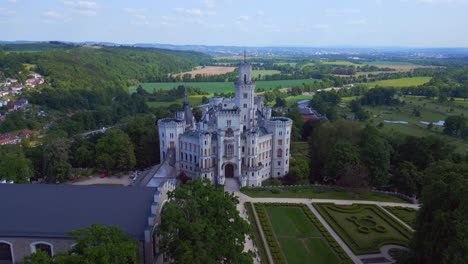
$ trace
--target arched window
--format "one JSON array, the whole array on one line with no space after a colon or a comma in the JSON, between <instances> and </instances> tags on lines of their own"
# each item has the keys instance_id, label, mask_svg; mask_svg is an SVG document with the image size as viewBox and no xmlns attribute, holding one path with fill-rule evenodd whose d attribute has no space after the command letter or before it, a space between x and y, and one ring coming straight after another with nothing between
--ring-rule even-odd
<instances>
[{"instance_id":1,"label":"arched window","mask_svg":"<svg viewBox=\"0 0 468 264\"><path fill-rule=\"evenodd\" d=\"M247 78L245 73L244 76L244 83L247 83Z\"/></svg>"},{"instance_id":2,"label":"arched window","mask_svg":"<svg viewBox=\"0 0 468 264\"><path fill-rule=\"evenodd\" d=\"M0 241L0 263L14 263L13 255L13 251L12 244L8 242L4 241Z\"/></svg>"},{"instance_id":3,"label":"arched window","mask_svg":"<svg viewBox=\"0 0 468 264\"><path fill-rule=\"evenodd\" d=\"M35 242L31 244L31 253L33 253L39 250L43 251L49 255L51 258L53 255L53 245L47 242Z\"/></svg>"},{"instance_id":4,"label":"arched window","mask_svg":"<svg viewBox=\"0 0 468 264\"><path fill-rule=\"evenodd\" d=\"M225 154L226 156L230 156L234 155L234 145L232 144L226 144L225 146L226 150L225 148Z\"/></svg>"},{"instance_id":5,"label":"arched window","mask_svg":"<svg viewBox=\"0 0 468 264\"><path fill-rule=\"evenodd\" d=\"M277 157L282 157L283 153L282 149L278 149L277 152Z\"/></svg>"}]
</instances>

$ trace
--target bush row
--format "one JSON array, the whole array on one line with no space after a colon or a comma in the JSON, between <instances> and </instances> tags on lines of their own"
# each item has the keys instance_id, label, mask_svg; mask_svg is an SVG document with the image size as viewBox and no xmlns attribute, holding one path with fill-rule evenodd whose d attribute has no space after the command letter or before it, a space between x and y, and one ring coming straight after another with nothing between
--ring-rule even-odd
<instances>
[{"instance_id":1,"label":"bush row","mask_svg":"<svg viewBox=\"0 0 468 264\"><path fill-rule=\"evenodd\" d=\"M399 239L387 238L383 239L378 237L370 240L369 242L370 246L365 248L355 242L355 241L350 235L352 232L349 230L345 229L345 227L339 224L336 220L328 211L335 207L335 205L330 203L329 204L321 203L314 203L313 205L321 215L334 230L342 239L348 246L356 255L362 255L367 254L380 253L380 248L384 245L390 244L394 244L404 246L408 246L408 241L404 241ZM405 237L408 238L412 235L407 232L412 232L406 228L395 221L388 221L389 215L382 215L386 213L372 205L359 205L359 207L366 208L371 210L387 223L393 227Z\"/></svg>"},{"instance_id":2,"label":"bush row","mask_svg":"<svg viewBox=\"0 0 468 264\"><path fill-rule=\"evenodd\" d=\"M253 234L253 238L254 242L257 247L261 263L270 264L269 259L267 255L265 247L266 247L263 242L258 225L259 225L255 219L253 212L253 204L250 202L246 202L244 205L246 209L248 217L250 220Z\"/></svg>"},{"instance_id":3,"label":"bush row","mask_svg":"<svg viewBox=\"0 0 468 264\"><path fill-rule=\"evenodd\" d=\"M282 253L278 242L276 239L270 223L266 215L265 209L265 205L263 204L255 204L255 209L257 213L259 219L265 236L268 243L269 248L275 264L285 264L286 262L285 258Z\"/></svg>"}]
</instances>

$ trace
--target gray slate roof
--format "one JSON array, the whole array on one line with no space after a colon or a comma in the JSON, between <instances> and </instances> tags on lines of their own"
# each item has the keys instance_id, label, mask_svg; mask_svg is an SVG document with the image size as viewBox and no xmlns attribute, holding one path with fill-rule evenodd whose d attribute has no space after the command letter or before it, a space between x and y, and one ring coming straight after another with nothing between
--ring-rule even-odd
<instances>
[{"instance_id":1,"label":"gray slate roof","mask_svg":"<svg viewBox=\"0 0 468 264\"><path fill-rule=\"evenodd\" d=\"M157 190L156 188L140 187L102 186L53 185L39 184L0 184L0 237L67 237L68 231L84 228L93 224L112 225L120 227L129 235L138 240L144 240L144 231L148 224L148 218L151 214L150 207L154 200L154 196Z\"/></svg>"}]
</instances>

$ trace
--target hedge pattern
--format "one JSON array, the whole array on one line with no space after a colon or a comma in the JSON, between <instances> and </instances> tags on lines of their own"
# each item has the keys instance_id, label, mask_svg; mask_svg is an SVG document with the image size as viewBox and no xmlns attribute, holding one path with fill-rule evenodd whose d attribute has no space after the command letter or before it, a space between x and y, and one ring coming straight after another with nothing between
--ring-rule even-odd
<instances>
[{"instance_id":1,"label":"hedge pattern","mask_svg":"<svg viewBox=\"0 0 468 264\"><path fill-rule=\"evenodd\" d=\"M286 259L281 250L278 242L274 235L274 233L272 229L272 227L267 217L265 210L265 204L255 204L255 206L254 206L258 216L260 222L266 239L272 256L273 260L275 264L281 264L286 263Z\"/></svg>"},{"instance_id":2,"label":"hedge pattern","mask_svg":"<svg viewBox=\"0 0 468 264\"><path fill-rule=\"evenodd\" d=\"M417 210L413 208L408 207L394 206L396 207L386 206L384 208L397 217L410 226L414 229L415 227L415 219L412 217L408 216L409 213L417 213Z\"/></svg>"},{"instance_id":3,"label":"hedge pattern","mask_svg":"<svg viewBox=\"0 0 468 264\"><path fill-rule=\"evenodd\" d=\"M374 205L356 204L344 207L329 203L313 203L314 207L341 238L356 255L380 253L380 248L385 245L390 244L400 245L400 246L408 247L408 242L412 235L412 231L407 228L395 220L383 210ZM342 213L360 213L365 209L369 209L379 217L383 221L393 228L404 237L407 239L405 240L389 237L385 237L387 234L382 234L383 237L375 238L369 241L370 246L364 247L363 245L359 245L352 236L352 232L348 230L335 219L331 211Z\"/></svg>"},{"instance_id":4,"label":"hedge pattern","mask_svg":"<svg viewBox=\"0 0 468 264\"><path fill-rule=\"evenodd\" d=\"M265 206L272 206L293 207L297 207L301 208L307 217L312 223L320 232L322 236L326 241L330 247L336 254L340 260L339 264L352 264L353 262L342 248L330 234L318 219L312 212L305 204L281 203L255 203L255 208L257 208L257 213L261 209L264 214L264 222L262 222L262 226L268 225L271 232L271 238L275 241L279 250L279 244L276 240L273 234L271 226L266 216L265 210ZM280 253L283 259L278 261L284 261L284 256ZM278 262L275 258L275 263L286 263L284 262ZM260 221L262 221L260 217L259 215Z\"/></svg>"},{"instance_id":5,"label":"hedge pattern","mask_svg":"<svg viewBox=\"0 0 468 264\"><path fill-rule=\"evenodd\" d=\"M244 205L246 209L248 217L250 220L250 226L252 227L253 239L254 242L258 250L258 254L260 258L260 263L270 264L265 247L266 247L263 242L257 221L256 222L254 214L253 212L254 208L252 203L247 201Z\"/></svg>"}]
</instances>

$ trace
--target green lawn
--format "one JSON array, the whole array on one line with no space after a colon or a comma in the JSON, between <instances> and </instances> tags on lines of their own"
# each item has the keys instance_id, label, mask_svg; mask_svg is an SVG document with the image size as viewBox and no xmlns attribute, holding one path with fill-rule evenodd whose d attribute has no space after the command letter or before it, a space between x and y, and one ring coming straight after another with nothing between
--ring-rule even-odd
<instances>
[{"instance_id":1,"label":"green lawn","mask_svg":"<svg viewBox=\"0 0 468 264\"><path fill-rule=\"evenodd\" d=\"M168 107L173 104L177 104L182 105L184 100L183 98L179 98L179 99L173 101L165 102L147 102L147 105L150 107L158 108L159 107ZM189 102L191 106L197 106L201 104L202 98L204 96L206 96L208 98L213 95L192 95L194 96L189 96Z\"/></svg>"},{"instance_id":2,"label":"green lawn","mask_svg":"<svg viewBox=\"0 0 468 264\"><path fill-rule=\"evenodd\" d=\"M304 212L303 208L293 206L289 207L283 206L267 206L265 208L276 238L278 240L281 250L289 264L300 264L307 260L313 259L315 263L338 263L339 259L315 225L310 221Z\"/></svg>"},{"instance_id":3,"label":"green lawn","mask_svg":"<svg viewBox=\"0 0 468 264\"><path fill-rule=\"evenodd\" d=\"M401 87L418 86L428 82L431 80L431 77L413 77L411 78L403 78L387 80L383 80L369 83L365 84L368 86L373 87L377 85L385 87Z\"/></svg>"},{"instance_id":4,"label":"green lawn","mask_svg":"<svg viewBox=\"0 0 468 264\"><path fill-rule=\"evenodd\" d=\"M312 99L312 96L306 95L299 95L297 96L290 96L286 98L286 100L288 104L288 105L292 106L293 105L298 101L308 99L310 99L308 100Z\"/></svg>"},{"instance_id":5,"label":"green lawn","mask_svg":"<svg viewBox=\"0 0 468 264\"><path fill-rule=\"evenodd\" d=\"M411 208L399 207L394 207L386 206L384 208L397 217L406 223L413 228L415 227L415 222L417 213L416 209Z\"/></svg>"},{"instance_id":6,"label":"green lawn","mask_svg":"<svg viewBox=\"0 0 468 264\"><path fill-rule=\"evenodd\" d=\"M324 188L316 186L283 186L285 187L271 188L262 187L248 188L242 188L240 192L252 197L267 197L290 198L299 198L322 199L334 199L357 200L379 201L386 202L391 202L408 203L408 202L398 197L386 194L374 193L369 191L355 192L338 189L328 188Z\"/></svg>"},{"instance_id":7,"label":"green lawn","mask_svg":"<svg viewBox=\"0 0 468 264\"><path fill-rule=\"evenodd\" d=\"M342 205L314 203L313 205L327 222L348 246L356 255L373 254L380 252L380 248L384 245L392 244L404 246L408 246L408 242L412 235L412 232L375 205L361 205L363 204Z\"/></svg>"},{"instance_id":8,"label":"green lawn","mask_svg":"<svg viewBox=\"0 0 468 264\"><path fill-rule=\"evenodd\" d=\"M176 83L172 82L166 82L164 83L143 83L139 84L148 92L153 92L153 90L160 90L158 89L168 90L185 84L191 87L199 88L209 93L234 92L234 84L231 82L192 82L186 83L180 82ZM256 81L256 90L260 89L269 90L276 88L283 88L301 85L301 84L306 83L312 83L317 80L311 79L300 79L298 80L287 80L265 81ZM129 93L135 93L137 86L133 86L129 88Z\"/></svg>"},{"instance_id":9,"label":"green lawn","mask_svg":"<svg viewBox=\"0 0 468 264\"><path fill-rule=\"evenodd\" d=\"M333 65L344 66L358 66L361 64L357 64L349 61L322 61L323 64Z\"/></svg>"}]
</instances>

